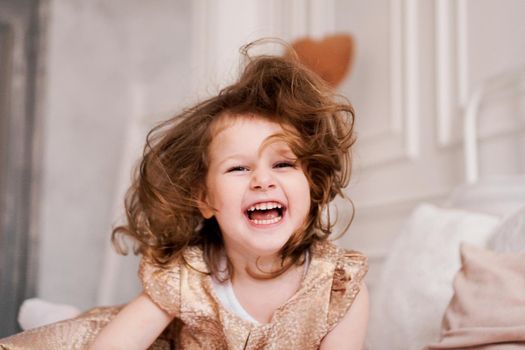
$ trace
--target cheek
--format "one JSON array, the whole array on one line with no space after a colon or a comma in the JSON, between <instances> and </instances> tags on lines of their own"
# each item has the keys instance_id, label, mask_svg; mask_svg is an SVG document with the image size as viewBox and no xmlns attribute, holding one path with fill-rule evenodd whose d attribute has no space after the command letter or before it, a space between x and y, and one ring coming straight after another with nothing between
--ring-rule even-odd
<instances>
[{"instance_id":1,"label":"cheek","mask_svg":"<svg viewBox=\"0 0 525 350\"><path fill-rule=\"evenodd\" d=\"M312 187L308 179L307 175L303 173L303 177L301 182L302 188L302 192L305 199L306 197L308 201L308 205L310 208L311 202L311 195Z\"/></svg>"},{"instance_id":2,"label":"cheek","mask_svg":"<svg viewBox=\"0 0 525 350\"><path fill-rule=\"evenodd\" d=\"M304 173L302 173L298 182L299 185L300 183L301 191L304 196L308 196L309 199L310 195L310 184L307 177Z\"/></svg>"},{"instance_id":3,"label":"cheek","mask_svg":"<svg viewBox=\"0 0 525 350\"><path fill-rule=\"evenodd\" d=\"M304 174L303 190L302 188L303 198L304 203L305 202L306 210L306 214L307 216L310 211L311 203L310 184L308 181L308 180Z\"/></svg>"},{"instance_id":4,"label":"cheek","mask_svg":"<svg viewBox=\"0 0 525 350\"><path fill-rule=\"evenodd\" d=\"M308 181L305 175L301 174L292 182L296 199L300 204L301 202L301 207L307 212L309 211L311 203L310 194L310 186Z\"/></svg>"},{"instance_id":5,"label":"cheek","mask_svg":"<svg viewBox=\"0 0 525 350\"><path fill-rule=\"evenodd\" d=\"M208 192L208 203L213 206L218 210L222 212L228 211L230 209L234 209L235 205L240 203L238 198L239 186L234 183L234 182L227 179L223 179L220 181L208 182L207 186Z\"/></svg>"}]
</instances>

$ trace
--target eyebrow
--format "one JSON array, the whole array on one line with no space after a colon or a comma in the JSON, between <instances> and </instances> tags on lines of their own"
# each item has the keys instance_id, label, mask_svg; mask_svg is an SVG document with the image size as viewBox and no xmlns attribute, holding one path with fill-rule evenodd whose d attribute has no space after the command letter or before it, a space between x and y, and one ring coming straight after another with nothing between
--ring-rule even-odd
<instances>
[{"instance_id":1,"label":"eyebrow","mask_svg":"<svg viewBox=\"0 0 525 350\"><path fill-rule=\"evenodd\" d=\"M239 159L246 158L246 156L241 154L234 154L225 158L218 162L218 165L220 165L230 160L235 160Z\"/></svg>"},{"instance_id":2,"label":"eyebrow","mask_svg":"<svg viewBox=\"0 0 525 350\"><path fill-rule=\"evenodd\" d=\"M296 157L295 153L292 150L289 144L282 140L276 140L276 141L261 145L258 150L258 154L260 154L270 147L274 146L274 149L277 154L284 156L289 154L295 157Z\"/></svg>"},{"instance_id":3,"label":"eyebrow","mask_svg":"<svg viewBox=\"0 0 525 350\"><path fill-rule=\"evenodd\" d=\"M288 159L296 159L297 157L291 149L286 143L285 146L278 146L275 150L278 155L284 157ZM251 156L240 153L235 153L231 155L230 155L223 159L217 162L217 166L220 166L228 161L234 160L245 161L245 159L250 157ZM263 147L265 148L260 147L258 151L260 155L261 153L265 151L263 150L269 148L267 147Z\"/></svg>"}]
</instances>

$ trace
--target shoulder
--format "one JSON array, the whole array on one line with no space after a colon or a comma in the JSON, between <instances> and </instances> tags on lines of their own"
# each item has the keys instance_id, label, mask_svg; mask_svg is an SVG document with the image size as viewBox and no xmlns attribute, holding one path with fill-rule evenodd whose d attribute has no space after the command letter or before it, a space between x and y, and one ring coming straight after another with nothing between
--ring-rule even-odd
<instances>
[{"instance_id":1,"label":"shoulder","mask_svg":"<svg viewBox=\"0 0 525 350\"><path fill-rule=\"evenodd\" d=\"M366 256L357 251L338 248L338 252L339 252L334 271L332 290L334 292L343 292L350 288L357 288L368 271L368 261Z\"/></svg>"},{"instance_id":2,"label":"shoulder","mask_svg":"<svg viewBox=\"0 0 525 350\"><path fill-rule=\"evenodd\" d=\"M142 257L139 268L139 277L144 293L160 308L170 315L176 316L179 312L180 302L180 266L181 268L180 258L174 259L167 264L160 266L147 257Z\"/></svg>"},{"instance_id":3,"label":"shoulder","mask_svg":"<svg viewBox=\"0 0 525 350\"><path fill-rule=\"evenodd\" d=\"M318 259L323 260L324 264L332 266L334 286L336 289L340 289L347 285L350 282L360 282L366 274L368 270L368 264L367 257L360 252L343 248L338 246L331 241L325 239L324 241L316 242L311 249L313 257Z\"/></svg>"},{"instance_id":4,"label":"shoulder","mask_svg":"<svg viewBox=\"0 0 525 350\"><path fill-rule=\"evenodd\" d=\"M164 280L167 279L169 280L180 275L181 271L188 268L197 272L201 272L205 274L209 273L209 271L203 257L203 252L201 248L196 246L192 246L184 249L181 253L174 257L168 262L164 264L159 264L153 261L150 257L142 256L139 267L139 276L142 282L149 282L158 279Z\"/></svg>"},{"instance_id":5,"label":"shoulder","mask_svg":"<svg viewBox=\"0 0 525 350\"><path fill-rule=\"evenodd\" d=\"M139 268L139 277L145 294L158 306L170 315L178 316L180 309L180 295L181 281L187 273L195 271L205 274L208 272L202 256L202 250L197 247L188 247L180 254L167 263L160 265L154 262L149 257L142 257Z\"/></svg>"},{"instance_id":6,"label":"shoulder","mask_svg":"<svg viewBox=\"0 0 525 350\"><path fill-rule=\"evenodd\" d=\"M368 265L366 256L357 251L342 248L329 241L324 241L316 244L313 248L313 254L322 257L328 264L332 266L331 286L327 320L329 330L333 329L342 319L355 301L363 285L363 279L368 270Z\"/></svg>"}]
</instances>

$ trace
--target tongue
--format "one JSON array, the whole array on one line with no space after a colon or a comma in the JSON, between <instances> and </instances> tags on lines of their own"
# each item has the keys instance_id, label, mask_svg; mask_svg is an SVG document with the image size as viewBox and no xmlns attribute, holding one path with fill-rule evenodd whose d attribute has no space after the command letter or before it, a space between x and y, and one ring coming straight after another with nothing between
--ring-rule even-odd
<instances>
[{"instance_id":1,"label":"tongue","mask_svg":"<svg viewBox=\"0 0 525 350\"><path fill-rule=\"evenodd\" d=\"M279 211L276 209L272 209L268 210L256 210L252 212L250 216L252 220L267 220L275 218L279 216Z\"/></svg>"}]
</instances>

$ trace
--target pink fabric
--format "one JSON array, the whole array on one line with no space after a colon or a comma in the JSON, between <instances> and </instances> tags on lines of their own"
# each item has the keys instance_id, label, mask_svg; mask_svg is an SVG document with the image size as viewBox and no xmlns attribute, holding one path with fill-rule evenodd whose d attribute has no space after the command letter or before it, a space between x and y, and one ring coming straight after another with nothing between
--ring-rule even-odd
<instances>
[{"instance_id":1,"label":"pink fabric","mask_svg":"<svg viewBox=\"0 0 525 350\"><path fill-rule=\"evenodd\" d=\"M465 244L461 245L462 268L457 274L454 281L454 289L455 293L445 313L442 329L442 338L439 343L429 345L426 350L443 349L525 349L525 254L505 254L497 253Z\"/></svg>"}]
</instances>

